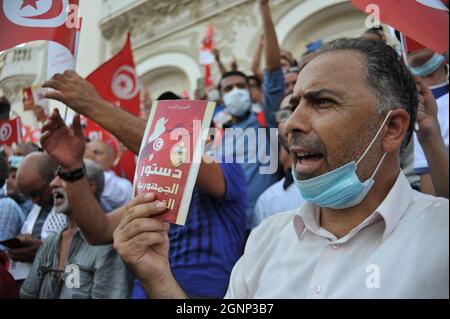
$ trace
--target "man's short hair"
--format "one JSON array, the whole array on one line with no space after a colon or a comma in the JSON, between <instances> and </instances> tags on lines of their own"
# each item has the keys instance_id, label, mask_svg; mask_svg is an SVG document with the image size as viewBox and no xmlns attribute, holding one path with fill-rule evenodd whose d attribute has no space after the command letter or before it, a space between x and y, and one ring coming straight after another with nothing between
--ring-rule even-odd
<instances>
[{"instance_id":1,"label":"man's short hair","mask_svg":"<svg viewBox=\"0 0 450 319\"><path fill-rule=\"evenodd\" d=\"M249 83L252 80L254 80L259 88L263 87L262 86L262 83L260 79L256 76L254 75L250 75L252 76L248 76Z\"/></svg>"},{"instance_id":2,"label":"man's short hair","mask_svg":"<svg viewBox=\"0 0 450 319\"><path fill-rule=\"evenodd\" d=\"M227 78L233 76L239 76L245 78L246 82L248 86L250 85L249 81L249 77L247 75L240 71L227 71L222 77L219 83L218 88L219 92L221 92L222 86L222 81Z\"/></svg>"},{"instance_id":3,"label":"man's short hair","mask_svg":"<svg viewBox=\"0 0 450 319\"><path fill-rule=\"evenodd\" d=\"M3 96L1 97L0 98L0 120L5 120L9 119L10 112L11 108L10 102L6 99L7 98Z\"/></svg>"},{"instance_id":4,"label":"man's short hair","mask_svg":"<svg viewBox=\"0 0 450 319\"><path fill-rule=\"evenodd\" d=\"M385 116L391 110L398 108L402 108L406 110L410 117L410 121L407 136L406 135L403 147L408 144L411 138L414 128L418 104L418 93L416 84L410 72L394 49L382 42L373 41L362 38L342 38L328 43L319 51L318 56L332 52L345 50L358 52L362 54L366 57L366 79L370 87L378 99L379 114Z\"/></svg>"},{"instance_id":5,"label":"man's short hair","mask_svg":"<svg viewBox=\"0 0 450 319\"><path fill-rule=\"evenodd\" d=\"M86 170L86 178L90 181L95 183L96 184L96 188L95 197L99 202L104 188L104 172L100 165L98 165L95 161L88 159L84 159L84 163Z\"/></svg>"},{"instance_id":6,"label":"man's short hair","mask_svg":"<svg viewBox=\"0 0 450 319\"><path fill-rule=\"evenodd\" d=\"M1 190L1 189L4 185L8 177L9 171L9 166L6 159L1 155L0 156L0 192Z\"/></svg>"}]
</instances>

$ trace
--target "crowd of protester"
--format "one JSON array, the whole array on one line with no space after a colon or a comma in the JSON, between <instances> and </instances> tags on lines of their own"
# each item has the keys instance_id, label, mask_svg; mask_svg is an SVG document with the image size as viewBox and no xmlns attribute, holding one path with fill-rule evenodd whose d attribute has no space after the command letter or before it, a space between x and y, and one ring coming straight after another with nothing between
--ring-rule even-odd
<instances>
[{"instance_id":1,"label":"crowd of protester","mask_svg":"<svg viewBox=\"0 0 450 319\"><path fill-rule=\"evenodd\" d=\"M196 97L217 103L212 126L221 129L254 129L256 133L276 128L279 134L274 144L269 133L252 144L245 136L238 136L230 148L225 140L217 146L224 151L210 154L201 163L185 226L169 225L152 217L165 211L165 204L155 200L154 194L132 198L132 182L114 172L115 152L108 142L86 140L79 115L75 116L71 127L67 127L56 109L42 128L41 146L26 143L3 149L0 158L0 242L17 239L0 247L0 298L245 298L396 298L448 298L448 215L449 179L448 66L446 58L428 49L409 52L405 62L401 54L388 45L383 27L369 29L359 38L311 43L302 57L279 47L268 0L258 0L263 29L249 75L243 72L235 60L229 68L222 63L219 49L214 52L221 80ZM139 151L150 107L148 102L140 119L104 101L87 81L72 71L56 75L43 85L55 89L46 96L59 101L105 128L137 156ZM261 174L262 162L238 162L239 155L248 158L264 149L277 156L278 169L270 174ZM381 287L372 290L366 286L367 268L372 263L381 269ZM73 182L62 179L60 174L81 169L86 176ZM10 112L8 101L3 97L0 101L0 117L7 118ZM181 98L168 89L158 100ZM235 161L222 161L217 154ZM78 282L74 282L75 272L79 273Z\"/></svg>"}]
</instances>

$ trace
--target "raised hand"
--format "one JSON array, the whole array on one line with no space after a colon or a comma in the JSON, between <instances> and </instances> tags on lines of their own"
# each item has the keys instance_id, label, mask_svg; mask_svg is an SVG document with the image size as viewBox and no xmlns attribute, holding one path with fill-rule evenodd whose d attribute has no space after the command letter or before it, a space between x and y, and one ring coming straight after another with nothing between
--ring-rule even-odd
<instances>
[{"instance_id":1,"label":"raised hand","mask_svg":"<svg viewBox=\"0 0 450 319\"><path fill-rule=\"evenodd\" d=\"M65 170L73 170L82 166L85 149L85 139L83 135L80 116L76 114L73 120L72 128L67 127L60 115L58 110L56 108L46 122L42 129L41 144L48 154L52 156Z\"/></svg>"},{"instance_id":2,"label":"raised hand","mask_svg":"<svg viewBox=\"0 0 450 319\"><path fill-rule=\"evenodd\" d=\"M169 244L168 232L170 225L154 218L154 216L163 213L166 209L166 203L155 201L155 194L147 194L145 195L139 195L126 205L126 210L117 228L114 233L114 247L123 260L141 281L145 289L155 298L163 297L167 294L171 294L166 290L168 283L172 282L173 278L171 274L168 256Z\"/></svg>"},{"instance_id":3,"label":"raised hand","mask_svg":"<svg viewBox=\"0 0 450 319\"><path fill-rule=\"evenodd\" d=\"M439 122L438 119L438 107L435 99L430 89L422 79L418 77L414 77L416 82L419 94L419 103L417 111L416 133L420 142L426 142L430 139L435 138L441 135Z\"/></svg>"},{"instance_id":4,"label":"raised hand","mask_svg":"<svg viewBox=\"0 0 450 319\"><path fill-rule=\"evenodd\" d=\"M97 103L101 103L103 101L91 84L73 71L65 71L64 74L56 74L49 80L43 83L43 87L55 89L57 91L50 91L46 93L46 98L57 100L68 106L79 114L87 115L91 108L94 108Z\"/></svg>"}]
</instances>

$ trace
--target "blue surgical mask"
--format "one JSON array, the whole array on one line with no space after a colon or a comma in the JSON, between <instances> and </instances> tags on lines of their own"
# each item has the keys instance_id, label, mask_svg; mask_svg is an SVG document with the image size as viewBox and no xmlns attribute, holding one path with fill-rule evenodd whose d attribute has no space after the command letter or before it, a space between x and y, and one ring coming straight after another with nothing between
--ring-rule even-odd
<instances>
[{"instance_id":1,"label":"blue surgical mask","mask_svg":"<svg viewBox=\"0 0 450 319\"><path fill-rule=\"evenodd\" d=\"M309 202L321 207L325 207L333 209L343 209L355 206L362 202L374 185L374 177L381 166L387 154L386 152L382 157L372 176L364 182L361 183L356 173L357 166L366 155L373 145L378 137L389 118L391 112L389 112L378 132L364 153L357 162L353 161L337 169L317 177L306 180L298 180L295 173L295 169L293 169L293 174L295 183L304 199Z\"/></svg>"},{"instance_id":2,"label":"blue surgical mask","mask_svg":"<svg viewBox=\"0 0 450 319\"><path fill-rule=\"evenodd\" d=\"M415 75L421 77L426 77L432 74L437 71L442 64L445 63L445 57L439 54L435 53L434 54L425 64L417 67L409 67L411 72Z\"/></svg>"},{"instance_id":3,"label":"blue surgical mask","mask_svg":"<svg viewBox=\"0 0 450 319\"><path fill-rule=\"evenodd\" d=\"M223 99L227 112L232 115L238 117L245 115L249 111L251 107L251 99L249 91L245 89L234 88L233 90L224 95Z\"/></svg>"}]
</instances>

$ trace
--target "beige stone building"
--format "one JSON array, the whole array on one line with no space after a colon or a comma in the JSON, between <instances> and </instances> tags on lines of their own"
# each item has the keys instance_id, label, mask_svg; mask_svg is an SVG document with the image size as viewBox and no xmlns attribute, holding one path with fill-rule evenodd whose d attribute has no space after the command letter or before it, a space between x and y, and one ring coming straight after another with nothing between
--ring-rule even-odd
<instances>
[{"instance_id":1,"label":"beige stone building","mask_svg":"<svg viewBox=\"0 0 450 319\"><path fill-rule=\"evenodd\" d=\"M165 90L172 90L179 93L186 90L192 94L203 75L203 68L199 64L199 51L208 26L214 26L214 42L227 66L235 57L241 70L249 72L252 59L261 31L261 21L256 0L80 0L80 11L83 18L83 29L81 33L77 70L82 76L86 76L120 49L124 43L127 32L131 32L134 57L143 86L155 97ZM359 36L365 29L366 14L356 10L348 0L271 0L272 10L277 32L282 48L290 50L297 59L305 50L307 44L318 39L326 41L345 36ZM4 52L0 55L0 89L13 103L13 112L23 117L25 124L36 126L37 124L30 112L23 112L21 90L23 86L44 81L46 76L46 43L38 42ZM218 69L215 65L213 69L214 79L218 79Z\"/></svg>"}]
</instances>

